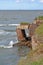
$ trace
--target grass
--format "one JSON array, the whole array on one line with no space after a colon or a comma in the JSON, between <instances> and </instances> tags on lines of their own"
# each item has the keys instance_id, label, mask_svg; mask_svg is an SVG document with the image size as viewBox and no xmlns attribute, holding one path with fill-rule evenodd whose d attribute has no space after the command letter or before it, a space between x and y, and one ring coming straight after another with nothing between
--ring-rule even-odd
<instances>
[{"instance_id":1,"label":"grass","mask_svg":"<svg viewBox=\"0 0 43 65\"><path fill-rule=\"evenodd\" d=\"M35 51L31 50L30 53L25 57L27 58L21 58L18 64L19 65L43 65L43 51L42 53L43 49L43 44L41 44Z\"/></svg>"},{"instance_id":2,"label":"grass","mask_svg":"<svg viewBox=\"0 0 43 65\"><path fill-rule=\"evenodd\" d=\"M29 53L29 55L28 53L25 59L25 57L20 59L19 63L17 64L20 65L43 65L43 44L41 42L37 49L33 51L32 49ZM43 38L43 24L42 24L38 27L37 28L35 31L35 34L39 35L39 37L42 36ZM42 21L43 17L43 16L39 16L39 20L40 18Z\"/></svg>"},{"instance_id":3,"label":"grass","mask_svg":"<svg viewBox=\"0 0 43 65\"><path fill-rule=\"evenodd\" d=\"M40 20L43 20L43 16L38 16L39 21Z\"/></svg>"},{"instance_id":4,"label":"grass","mask_svg":"<svg viewBox=\"0 0 43 65\"><path fill-rule=\"evenodd\" d=\"M31 65L43 65L43 59L41 59L41 60L36 62L32 62Z\"/></svg>"},{"instance_id":5,"label":"grass","mask_svg":"<svg viewBox=\"0 0 43 65\"><path fill-rule=\"evenodd\" d=\"M43 16L39 16L35 18L35 20L40 19L38 20L43 20Z\"/></svg>"},{"instance_id":6,"label":"grass","mask_svg":"<svg viewBox=\"0 0 43 65\"><path fill-rule=\"evenodd\" d=\"M28 25L30 23L26 22L22 22L19 24L24 25Z\"/></svg>"},{"instance_id":7,"label":"grass","mask_svg":"<svg viewBox=\"0 0 43 65\"><path fill-rule=\"evenodd\" d=\"M39 61L30 62L27 60L25 60L29 62L27 62L21 61L23 62L18 65L43 65L43 59L42 59Z\"/></svg>"},{"instance_id":8,"label":"grass","mask_svg":"<svg viewBox=\"0 0 43 65\"><path fill-rule=\"evenodd\" d=\"M43 34L43 24L41 24L37 29L36 27L35 34L39 34L37 35L42 36Z\"/></svg>"}]
</instances>

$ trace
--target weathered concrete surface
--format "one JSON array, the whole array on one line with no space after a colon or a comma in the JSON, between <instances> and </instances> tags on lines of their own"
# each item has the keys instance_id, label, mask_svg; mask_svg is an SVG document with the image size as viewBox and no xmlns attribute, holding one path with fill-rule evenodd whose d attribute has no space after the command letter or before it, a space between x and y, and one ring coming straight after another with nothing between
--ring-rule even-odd
<instances>
[{"instance_id":1,"label":"weathered concrete surface","mask_svg":"<svg viewBox=\"0 0 43 65\"><path fill-rule=\"evenodd\" d=\"M34 32L37 27L37 25L35 24L30 24L29 31L29 35L31 38L34 34Z\"/></svg>"},{"instance_id":2,"label":"weathered concrete surface","mask_svg":"<svg viewBox=\"0 0 43 65\"><path fill-rule=\"evenodd\" d=\"M30 25L30 24L26 25L21 25L17 26L17 28L22 29L29 29Z\"/></svg>"},{"instance_id":3,"label":"weathered concrete surface","mask_svg":"<svg viewBox=\"0 0 43 65\"><path fill-rule=\"evenodd\" d=\"M38 47L39 43L39 41L37 41L35 36L34 35L35 30L39 25L43 23L43 20L38 20L40 19L35 20L32 24L26 25L21 25L17 26L17 29L16 29L18 40L21 41L21 42L17 44L22 46L22 45L26 46L24 45L31 46L32 44L32 49L34 50ZM33 38L31 39L33 40L30 40L30 43L29 41L29 39L26 43L25 41L26 39L25 32L21 31L26 29L29 29L29 37ZM43 42L43 37L42 40L41 42ZM30 44L31 41L33 42L31 43ZM23 42L22 43L22 41L23 41ZM28 43L27 44L27 42L28 42Z\"/></svg>"},{"instance_id":4,"label":"weathered concrete surface","mask_svg":"<svg viewBox=\"0 0 43 65\"><path fill-rule=\"evenodd\" d=\"M34 24L36 24L38 26L43 23L43 20L37 19L35 19L33 23Z\"/></svg>"},{"instance_id":5,"label":"weathered concrete surface","mask_svg":"<svg viewBox=\"0 0 43 65\"><path fill-rule=\"evenodd\" d=\"M32 43L31 41L32 49L32 50L36 50L40 44L39 43L39 42L36 37L36 36L33 35L32 38Z\"/></svg>"},{"instance_id":6,"label":"weathered concrete surface","mask_svg":"<svg viewBox=\"0 0 43 65\"><path fill-rule=\"evenodd\" d=\"M25 38L21 29L17 28L16 30L18 39L20 41L25 40Z\"/></svg>"}]
</instances>

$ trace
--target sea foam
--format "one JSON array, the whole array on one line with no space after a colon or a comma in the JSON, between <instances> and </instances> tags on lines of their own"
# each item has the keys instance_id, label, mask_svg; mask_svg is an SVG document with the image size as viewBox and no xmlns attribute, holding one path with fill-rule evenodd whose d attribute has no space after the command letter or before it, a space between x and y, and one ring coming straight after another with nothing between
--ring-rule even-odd
<instances>
[{"instance_id":1,"label":"sea foam","mask_svg":"<svg viewBox=\"0 0 43 65\"><path fill-rule=\"evenodd\" d=\"M9 41L11 42L7 45L9 46L1 45L0 44L0 48L13 48L14 41L13 43L13 41Z\"/></svg>"},{"instance_id":2,"label":"sea foam","mask_svg":"<svg viewBox=\"0 0 43 65\"><path fill-rule=\"evenodd\" d=\"M0 48L13 48L13 44L14 44L18 43L18 39L16 42L10 41L11 42L7 45L9 46L1 45L0 44Z\"/></svg>"}]
</instances>

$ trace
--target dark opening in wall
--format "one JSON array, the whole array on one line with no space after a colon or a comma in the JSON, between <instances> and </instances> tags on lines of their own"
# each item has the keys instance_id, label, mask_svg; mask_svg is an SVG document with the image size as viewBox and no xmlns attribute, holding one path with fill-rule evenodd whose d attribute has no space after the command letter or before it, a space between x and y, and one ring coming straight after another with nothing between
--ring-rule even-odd
<instances>
[{"instance_id":1,"label":"dark opening in wall","mask_svg":"<svg viewBox=\"0 0 43 65\"><path fill-rule=\"evenodd\" d=\"M31 41L31 37L29 37L29 30L27 29L28 30L23 29L22 32L22 33L24 37L27 41Z\"/></svg>"},{"instance_id":2,"label":"dark opening in wall","mask_svg":"<svg viewBox=\"0 0 43 65\"><path fill-rule=\"evenodd\" d=\"M26 34L24 28L22 31L23 36L26 38Z\"/></svg>"}]
</instances>

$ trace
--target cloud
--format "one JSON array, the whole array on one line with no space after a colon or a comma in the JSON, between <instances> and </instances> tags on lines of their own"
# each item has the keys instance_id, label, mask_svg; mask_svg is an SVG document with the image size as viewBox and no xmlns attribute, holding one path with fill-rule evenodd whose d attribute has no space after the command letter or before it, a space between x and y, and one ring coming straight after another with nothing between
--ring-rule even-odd
<instances>
[{"instance_id":1,"label":"cloud","mask_svg":"<svg viewBox=\"0 0 43 65\"><path fill-rule=\"evenodd\" d=\"M26 0L29 2L35 2L35 0Z\"/></svg>"},{"instance_id":2,"label":"cloud","mask_svg":"<svg viewBox=\"0 0 43 65\"><path fill-rule=\"evenodd\" d=\"M25 1L24 2L29 0L16 0L17 3L21 2ZM34 2L36 0L30 0L28 1Z\"/></svg>"},{"instance_id":3,"label":"cloud","mask_svg":"<svg viewBox=\"0 0 43 65\"><path fill-rule=\"evenodd\" d=\"M40 0L41 3L43 3L43 0Z\"/></svg>"},{"instance_id":4,"label":"cloud","mask_svg":"<svg viewBox=\"0 0 43 65\"><path fill-rule=\"evenodd\" d=\"M16 0L17 3L21 2L19 1L21 0Z\"/></svg>"},{"instance_id":5,"label":"cloud","mask_svg":"<svg viewBox=\"0 0 43 65\"><path fill-rule=\"evenodd\" d=\"M36 0L31 0L33 2Z\"/></svg>"}]
</instances>

